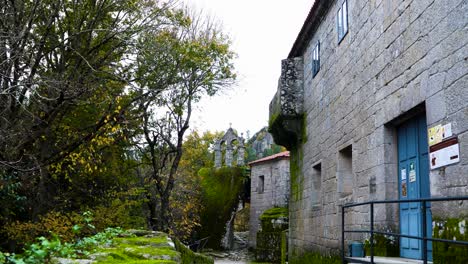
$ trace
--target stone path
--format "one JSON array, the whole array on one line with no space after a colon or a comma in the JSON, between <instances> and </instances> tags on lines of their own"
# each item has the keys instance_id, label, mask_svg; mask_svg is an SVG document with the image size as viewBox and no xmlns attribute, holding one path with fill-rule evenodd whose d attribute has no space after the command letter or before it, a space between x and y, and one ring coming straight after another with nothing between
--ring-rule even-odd
<instances>
[{"instance_id":1,"label":"stone path","mask_svg":"<svg viewBox=\"0 0 468 264\"><path fill-rule=\"evenodd\" d=\"M216 264L248 264L248 262L244 261L235 261L223 259L218 259L213 262Z\"/></svg>"}]
</instances>

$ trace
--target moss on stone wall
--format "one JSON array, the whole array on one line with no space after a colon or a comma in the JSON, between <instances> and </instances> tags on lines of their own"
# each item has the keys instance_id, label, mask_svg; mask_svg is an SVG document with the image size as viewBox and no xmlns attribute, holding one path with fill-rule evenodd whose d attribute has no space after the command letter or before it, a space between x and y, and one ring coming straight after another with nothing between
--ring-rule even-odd
<instances>
[{"instance_id":1,"label":"moss on stone wall","mask_svg":"<svg viewBox=\"0 0 468 264\"><path fill-rule=\"evenodd\" d=\"M247 178L247 173L244 167L224 167L219 169L203 168L198 172L202 180L202 202L204 207L201 216L201 227L198 231L198 239L209 237L207 247L218 249L221 247L221 241L225 231L226 224L229 220L233 211L235 210L238 204L244 182Z\"/></svg>"},{"instance_id":2,"label":"moss on stone wall","mask_svg":"<svg viewBox=\"0 0 468 264\"><path fill-rule=\"evenodd\" d=\"M287 241L288 217L289 212L287 207L274 207L267 210L259 217L261 224L261 231L257 232L256 257L256 261L269 261L275 263L285 263L287 256Z\"/></svg>"},{"instance_id":3,"label":"moss on stone wall","mask_svg":"<svg viewBox=\"0 0 468 264\"><path fill-rule=\"evenodd\" d=\"M302 199L303 182L302 169L303 161L302 148L295 148L290 151L290 184L291 188L290 193L290 197L291 201L296 202Z\"/></svg>"},{"instance_id":4,"label":"moss on stone wall","mask_svg":"<svg viewBox=\"0 0 468 264\"><path fill-rule=\"evenodd\" d=\"M468 233L466 229L467 227L468 220L466 216L458 218L450 218L446 219L436 218L433 219L433 238L438 238L442 239L464 241L468 241ZM446 263L457 264L468 263L468 250L466 246L446 243L437 242L433 242L433 257L434 263Z\"/></svg>"},{"instance_id":5,"label":"moss on stone wall","mask_svg":"<svg viewBox=\"0 0 468 264\"><path fill-rule=\"evenodd\" d=\"M287 229L288 227L288 208L284 207L274 207L267 210L259 217L261 224L262 231L269 232L281 231Z\"/></svg>"},{"instance_id":6,"label":"moss on stone wall","mask_svg":"<svg viewBox=\"0 0 468 264\"><path fill-rule=\"evenodd\" d=\"M214 262L213 258L210 257L199 253L196 253L192 251L187 247L181 243L178 239L174 239L176 249L181 253L181 256L182 264L213 264Z\"/></svg>"}]
</instances>

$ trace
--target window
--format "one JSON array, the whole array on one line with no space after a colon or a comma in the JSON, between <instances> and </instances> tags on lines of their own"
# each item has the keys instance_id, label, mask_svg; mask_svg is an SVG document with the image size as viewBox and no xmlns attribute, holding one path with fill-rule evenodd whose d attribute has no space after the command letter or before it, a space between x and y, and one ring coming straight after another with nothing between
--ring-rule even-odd
<instances>
[{"instance_id":1,"label":"window","mask_svg":"<svg viewBox=\"0 0 468 264\"><path fill-rule=\"evenodd\" d=\"M342 42L341 41L347 33L348 31L348 15L347 4L347 0L345 0L340 7L337 14L337 24L338 38L338 42Z\"/></svg>"},{"instance_id":2,"label":"window","mask_svg":"<svg viewBox=\"0 0 468 264\"><path fill-rule=\"evenodd\" d=\"M318 163L312 166L312 182L311 195L312 205L316 206L321 204L321 174L322 168L321 163Z\"/></svg>"},{"instance_id":3,"label":"window","mask_svg":"<svg viewBox=\"0 0 468 264\"><path fill-rule=\"evenodd\" d=\"M264 191L264 176L259 176L259 178L257 190L258 193L263 193Z\"/></svg>"},{"instance_id":4,"label":"window","mask_svg":"<svg viewBox=\"0 0 468 264\"><path fill-rule=\"evenodd\" d=\"M313 76L314 78L319 71L320 69L320 42L317 42L317 43L313 50L312 59L312 68Z\"/></svg>"},{"instance_id":5,"label":"window","mask_svg":"<svg viewBox=\"0 0 468 264\"><path fill-rule=\"evenodd\" d=\"M342 198L352 194L353 190L353 176L352 153L352 145L350 145L345 148L339 151L338 155L337 174L337 182L338 186L337 187L340 198Z\"/></svg>"}]
</instances>

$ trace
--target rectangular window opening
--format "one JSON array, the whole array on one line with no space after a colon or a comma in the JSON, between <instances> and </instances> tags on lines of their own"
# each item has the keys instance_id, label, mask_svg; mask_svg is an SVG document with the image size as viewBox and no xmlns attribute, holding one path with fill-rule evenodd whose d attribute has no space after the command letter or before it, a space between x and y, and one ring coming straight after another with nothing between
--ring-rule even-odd
<instances>
[{"instance_id":1,"label":"rectangular window opening","mask_svg":"<svg viewBox=\"0 0 468 264\"><path fill-rule=\"evenodd\" d=\"M353 179L354 179L353 175L352 152L352 145L350 145L340 150L338 154L337 175L337 190L340 197L341 198L345 197L352 194L353 188Z\"/></svg>"},{"instance_id":2,"label":"rectangular window opening","mask_svg":"<svg viewBox=\"0 0 468 264\"><path fill-rule=\"evenodd\" d=\"M322 172L322 167L321 163L318 163L313 166L312 167L312 189L311 198L313 206L317 206L321 204L321 186L322 178L321 180Z\"/></svg>"},{"instance_id":3,"label":"rectangular window opening","mask_svg":"<svg viewBox=\"0 0 468 264\"><path fill-rule=\"evenodd\" d=\"M315 77L319 71L320 69L320 43L318 40L317 43L314 48L313 50L312 57L312 69L313 77Z\"/></svg>"},{"instance_id":4,"label":"rectangular window opening","mask_svg":"<svg viewBox=\"0 0 468 264\"><path fill-rule=\"evenodd\" d=\"M263 193L264 191L264 176L259 176L259 180L257 189L258 193Z\"/></svg>"},{"instance_id":5,"label":"rectangular window opening","mask_svg":"<svg viewBox=\"0 0 468 264\"><path fill-rule=\"evenodd\" d=\"M341 5L337 13L337 23L338 39L338 43L340 43L347 33L348 31L348 15L347 0L345 0Z\"/></svg>"}]
</instances>

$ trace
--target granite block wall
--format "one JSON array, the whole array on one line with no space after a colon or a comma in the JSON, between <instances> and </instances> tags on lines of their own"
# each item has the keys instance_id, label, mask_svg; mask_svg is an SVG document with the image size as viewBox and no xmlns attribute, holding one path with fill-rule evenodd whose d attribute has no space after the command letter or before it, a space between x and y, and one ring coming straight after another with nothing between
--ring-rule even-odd
<instances>
[{"instance_id":1,"label":"granite block wall","mask_svg":"<svg viewBox=\"0 0 468 264\"><path fill-rule=\"evenodd\" d=\"M249 247L255 248L256 244L256 235L260 226L259 216L266 210L275 206L288 206L289 182L289 158L281 158L251 165L251 194L250 213L249 228ZM260 176L264 177L264 181L263 192L260 191L259 184Z\"/></svg>"},{"instance_id":2,"label":"granite block wall","mask_svg":"<svg viewBox=\"0 0 468 264\"><path fill-rule=\"evenodd\" d=\"M305 250L318 250L324 252L336 252L340 249L341 229L340 205L349 202L394 199L398 199L396 126L412 114L425 114L428 126L451 123L453 134L458 137L460 144L460 163L430 171L430 196L468 195L468 1L464 0L348 0L349 28L347 35L338 44L336 16L341 0L333 3L327 13L320 18L321 23L308 41L308 47L302 55L304 75L304 97L305 139L297 149L301 171L290 185L299 185L299 195L291 195L290 206L290 250L300 253ZM398 206L376 206L376 221L381 228L398 229ZM348 228L369 228L368 208L356 208L347 217ZM454 206L433 205L433 216L454 216L466 210L466 202ZM320 72L312 78L312 50L320 40ZM349 236L348 239L363 239L359 236Z\"/></svg>"}]
</instances>

